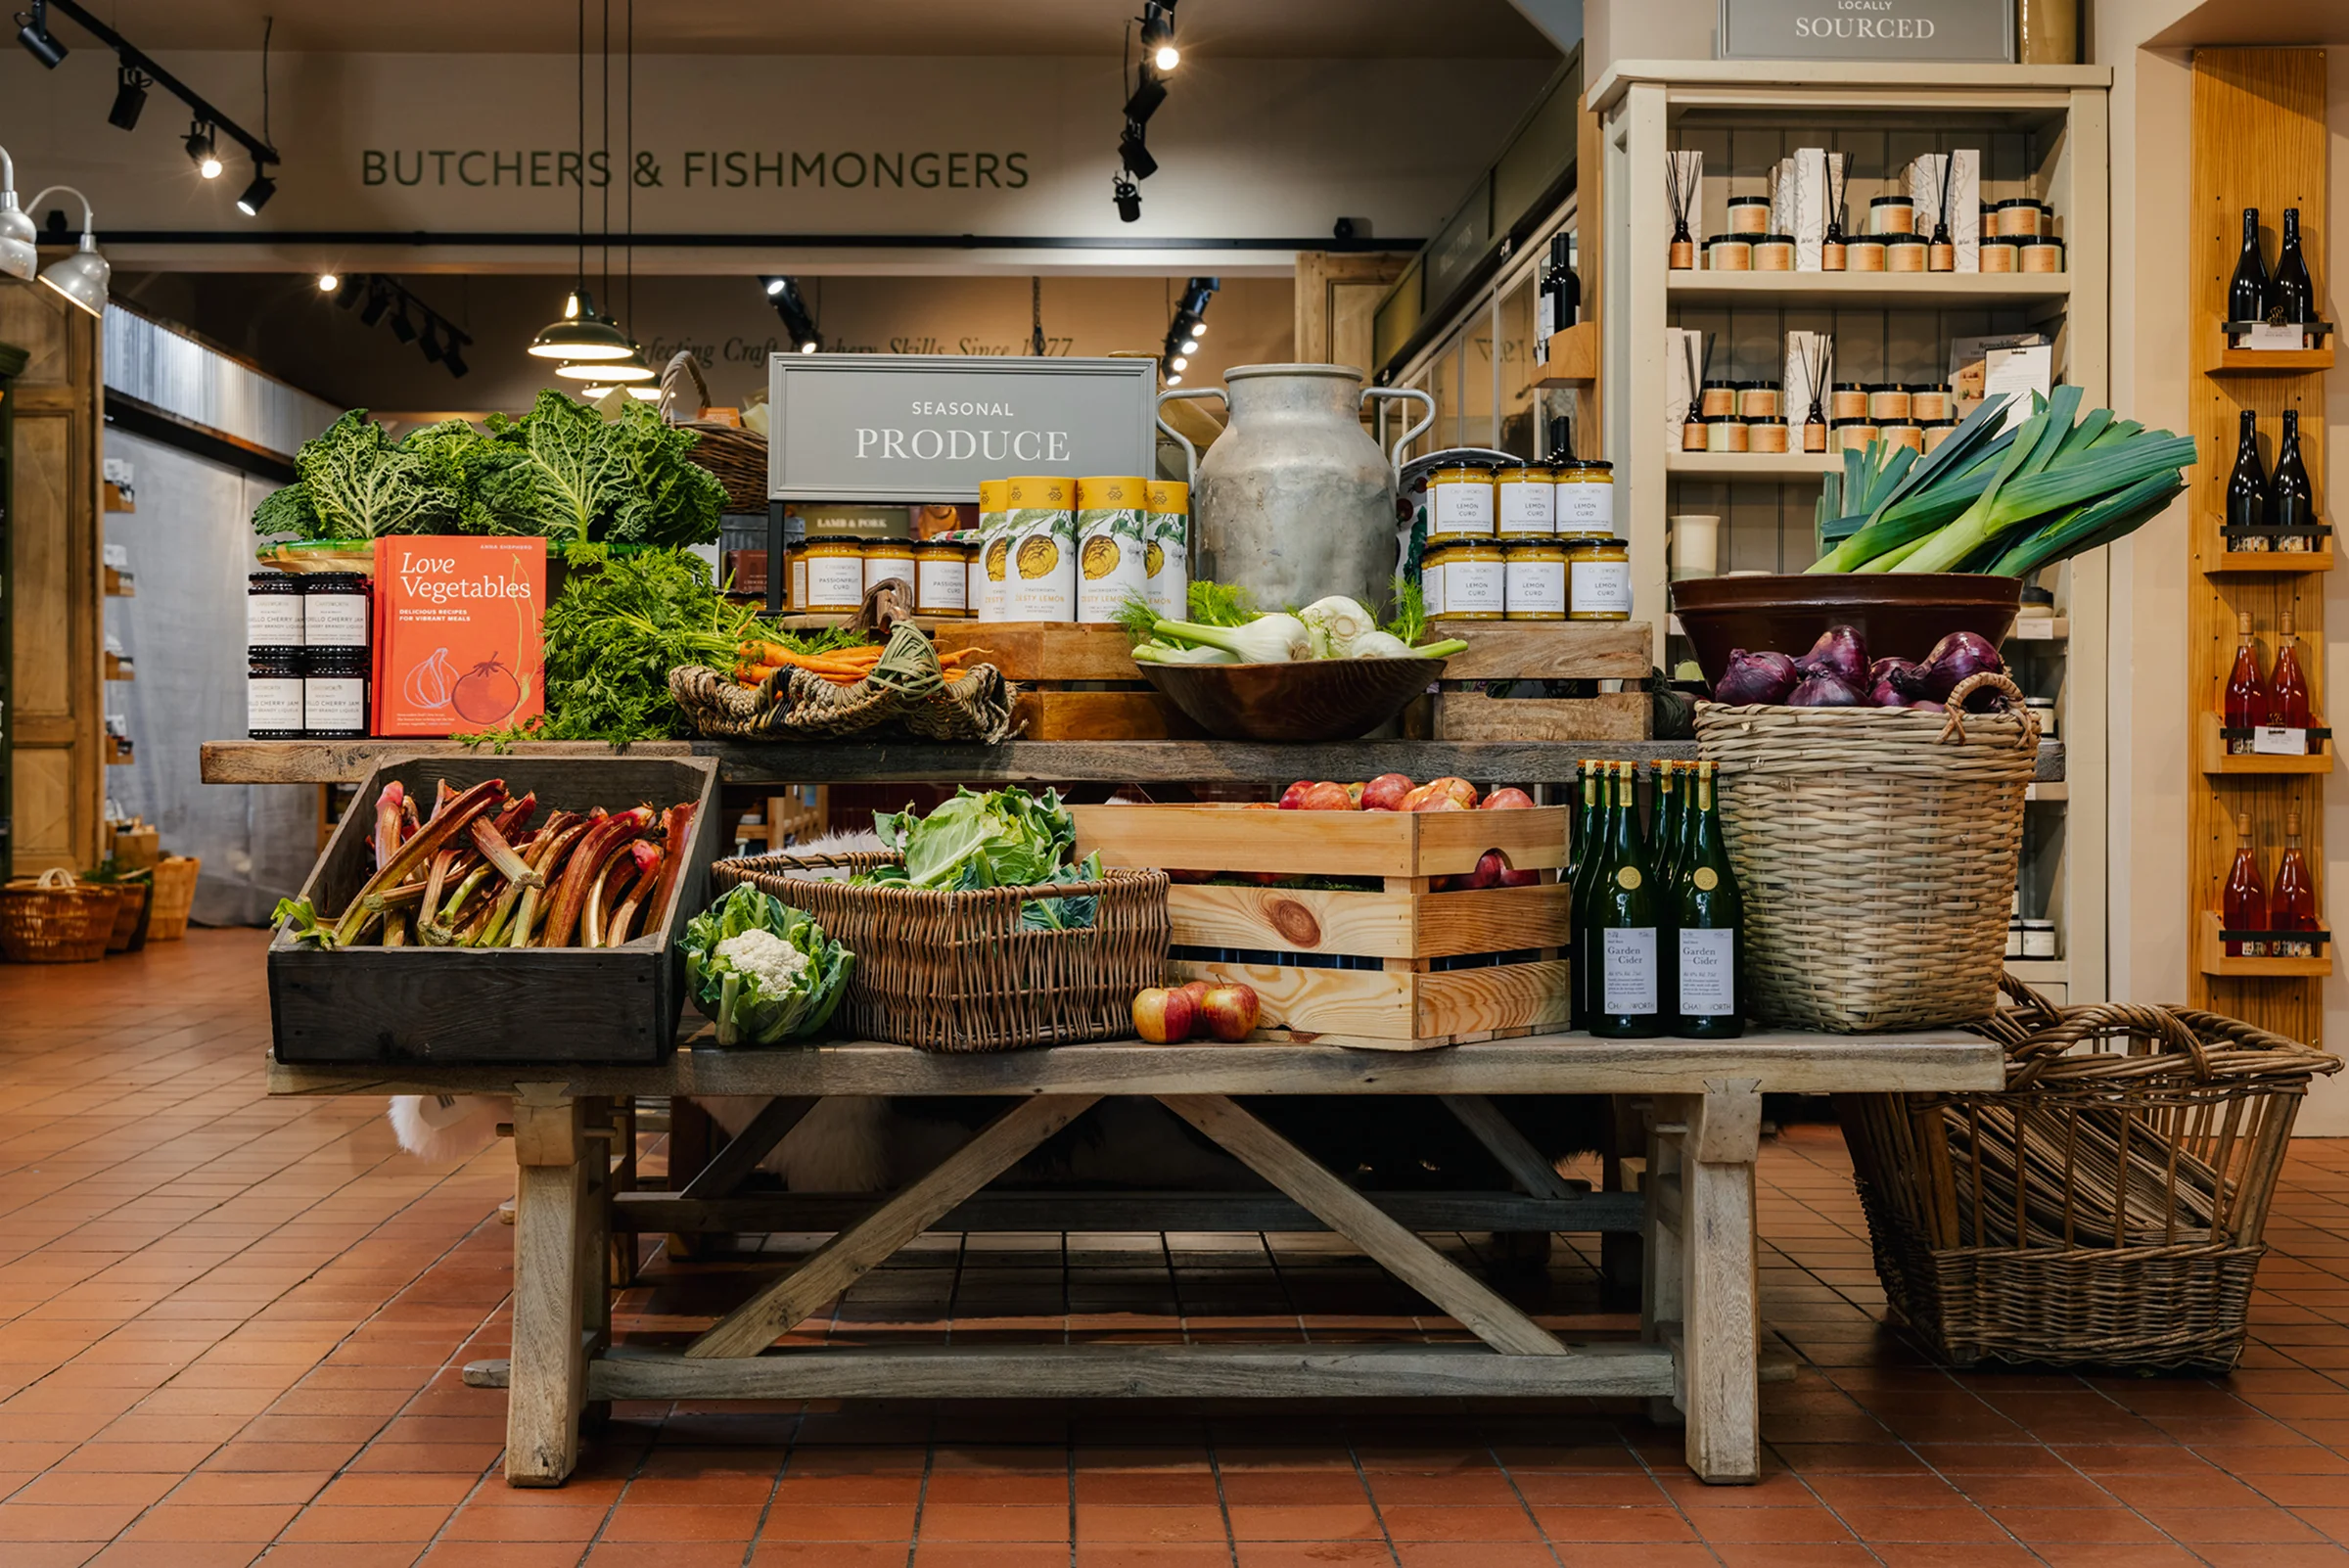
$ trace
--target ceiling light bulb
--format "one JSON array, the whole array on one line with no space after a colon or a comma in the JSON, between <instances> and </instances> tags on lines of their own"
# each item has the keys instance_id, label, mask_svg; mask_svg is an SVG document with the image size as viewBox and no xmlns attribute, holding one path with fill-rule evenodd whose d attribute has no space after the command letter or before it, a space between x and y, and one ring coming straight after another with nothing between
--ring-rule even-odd
<instances>
[{"instance_id":1,"label":"ceiling light bulb","mask_svg":"<svg viewBox=\"0 0 2349 1568\"><path fill-rule=\"evenodd\" d=\"M1171 360L1171 368L1177 373L1188 369L1188 359L1180 354Z\"/></svg>"},{"instance_id":2,"label":"ceiling light bulb","mask_svg":"<svg viewBox=\"0 0 2349 1568\"><path fill-rule=\"evenodd\" d=\"M763 279L763 289L765 294L771 298L780 294L789 286L789 280L781 276L769 276Z\"/></svg>"},{"instance_id":3,"label":"ceiling light bulb","mask_svg":"<svg viewBox=\"0 0 2349 1568\"><path fill-rule=\"evenodd\" d=\"M1156 68L1162 71L1171 70L1177 67L1180 59L1179 50L1172 43L1160 45L1153 58Z\"/></svg>"},{"instance_id":4,"label":"ceiling light bulb","mask_svg":"<svg viewBox=\"0 0 2349 1568\"><path fill-rule=\"evenodd\" d=\"M235 203L239 211L249 217L255 216L275 193L276 182L265 173L256 169L254 177Z\"/></svg>"},{"instance_id":5,"label":"ceiling light bulb","mask_svg":"<svg viewBox=\"0 0 2349 1568\"><path fill-rule=\"evenodd\" d=\"M1183 343L1180 346L1180 352L1186 355L1197 352L1200 346L1199 340L1194 336Z\"/></svg>"},{"instance_id":6,"label":"ceiling light bulb","mask_svg":"<svg viewBox=\"0 0 2349 1568\"><path fill-rule=\"evenodd\" d=\"M1166 377L1166 384L1171 387L1179 386L1183 379L1181 375L1177 374L1173 374Z\"/></svg>"},{"instance_id":7,"label":"ceiling light bulb","mask_svg":"<svg viewBox=\"0 0 2349 1568\"><path fill-rule=\"evenodd\" d=\"M1204 322L1193 325L1190 329L1189 336L1194 342L1204 337Z\"/></svg>"},{"instance_id":8,"label":"ceiling light bulb","mask_svg":"<svg viewBox=\"0 0 2349 1568\"><path fill-rule=\"evenodd\" d=\"M800 344L800 351L804 354L811 354L819 351L821 346L818 342L811 340Z\"/></svg>"},{"instance_id":9,"label":"ceiling light bulb","mask_svg":"<svg viewBox=\"0 0 2349 1568\"><path fill-rule=\"evenodd\" d=\"M321 293L334 293L340 288L342 280L338 275L332 272L321 272L316 279L316 288Z\"/></svg>"},{"instance_id":10,"label":"ceiling light bulb","mask_svg":"<svg viewBox=\"0 0 2349 1568\"><path fill-rule=\"evenodd\" d=\"M576 292L567 295L563 314L566 319L573 319L578 316L580 308L579 295Z\"/></svg>"}]
</instances>

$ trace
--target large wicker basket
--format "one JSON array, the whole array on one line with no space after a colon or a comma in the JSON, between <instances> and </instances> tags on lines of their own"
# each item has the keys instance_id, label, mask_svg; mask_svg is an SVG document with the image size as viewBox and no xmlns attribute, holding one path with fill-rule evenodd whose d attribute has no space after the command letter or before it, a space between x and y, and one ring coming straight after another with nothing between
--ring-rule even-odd
<instances>
[{"instance_id":1,"label":"large wicker basket","mask_svg":"<svg viewBox=\"0 0 2349 1568\"><path fill-rule=\"evenodd\" d=\"M185 935L202 863L200 857L169 855L159 860L153 869L154 893L146 940L152 942L181 940Z\"/></svg>"},{"instance_id":2,"label":"large wicker basket","mask_svg":"<svg viewBox=\"0 0 2349 1568\"><path fill-rule=\"evenodd\" d=\"M119 902L113 886L79 883L69 870L53 869L37 878L12 882L0 889L0 955L14 962L86 962L104 957Z\"/></svg>"},{"instance_id":3,"label":"large wicker basket","mask_svg":"<svg viewBox=\"0 0 2349 1568\"><path fill-rule=\"evenodd\" d=\"M1937 1027L1986 1018L1996 1005L2017 868L2025 792L2035 772L2039 725L2029 714L1962 715L1958 705L1976 688L2001 689L2020 708L2019 693L2003 675L1980 675L1958 687L1949 712L1698 704L1694 724L1702 758L1720 763L1725 838L1743 899L1748 988L1756 1014L1770 1024L1833 1032L1866 1033Z\"/></svg>"},{"instance_id":4,"label":"large wicker basket","mask_svg":"<svg viewBox=\"0 0 2349 1568\"><path fill-rule=\"evenodd\" d=\"M2224 1372L2242 1353L2252 1280L2266 1248L2261 1235L2297 1110L2312 1076L2338 1070L2340 1059L2236 1021L2199 1011L2119 1003L2059 1008L2011 980L2004 987L2019 1002L1980 1028L2008 1047L2008 1084L2004 1090L1957 1094L1845 1095L1837 1100L1889 1310L1948 1360Z\"/></svg>"},{"instance_id":5,"label":"large wicker basket","mask_svg":"<svg viewBox=\"0 0 2349 1568\"><path fill-rule=\"evenodd\" d=\"M693 432L699 438L686 456L714 475L726 489L726 511L737 514L765 514L767 506L768 438L756 433L714 422L685 421L679 427Z\"/></svg>"},{"instance_id":6,"label":"large wicker basket","mask_svg":"<svg viewBox=\"0 0 2349 1568\"><path fill-rule=\"evenodd\" d=\"M944 1052L995 1051L1123 1037L1131 1031L1131 999L1137 991L1164 983L1171 937L1164 871L1110 870L1098 882L960 892L849 885L844 878L900 860L897 853L861 852L833 855L771 855L717 861L713 873L720 893L744 881L813 916L829 936L845 944L857 958L834 1026L859 1036ZM1092 924L1080 930L1025 929L1022 906L1041 897L1095 899Z\"/></svg>"}]
</instances>

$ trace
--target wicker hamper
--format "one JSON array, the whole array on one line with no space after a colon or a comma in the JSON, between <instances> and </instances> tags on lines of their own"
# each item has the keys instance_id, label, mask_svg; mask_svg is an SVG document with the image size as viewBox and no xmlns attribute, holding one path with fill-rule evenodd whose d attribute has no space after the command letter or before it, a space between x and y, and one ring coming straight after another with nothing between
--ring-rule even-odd
<instances>
[{"instance_id":1,"label":"wicker hamper","mask_svg":"<svg viewBox=\"0 0 2349 1568\"><path fill-rule=\"evenodd\" d=\"M84 962L104 957L119 901L113 886L80 883L70 872L54 868L37 878L12 882L0 889L0 955L14 962Z\"/></svg>"},{"instance_id":2,"label":"wicker hamper","mask_svg":"<svg viewBox=\"0 0 2349 1568\"><path fill-rule=\"evenodd\" d=\"M1755 1012L1768 1023L1842 1034L1937 1027L1988 1018L1996 1004L2020 847L2025 792L2036 770L2038 727L2004 675L1972 676L1953 692L1950 712L1698 704L1694 723L1701 757L1720 764L1724 836L1743 898L1747 973ZM1961 714L1964 697L1984 686L2004 693L2019 712L1990 715Z\"/></svg>"},{"instance_id":3,"label":"wicker hamper","mask_svg":"<svg viewBox=\"0 0 2349 1568\"><path fill-rule=\"evenodd\" d=\"M184 939L202 862L200 857L170 855L159 860L153 869L154 893L146 939L152 943Z\"/></svg>"},{"instance_id":4,"label":"wicker hamper","mask_svg":"<svg viewBox=\"0 0 2349 1568\"><path fill-rule=\"evenodd\" d=\"M834 855L768 855L720 861L713 868L717 892L747 882L810 915L857 959L834 1026L851 1034L943 1052L990 1051L1124 1037L1131 1031L1131 1000L1136 991L1164 984L1171 933L1164 871L1110 870L1097 882L959 892L848 884L845 877L900 860L895 853L860 852ZM1096 899L1091 926L1066 930L1025 929L1022 905L1045 898Z\"/></svg>"},{"instance_id":5,"label":"wicker hamper","mask_svg":"<svg viewBox=\"0 0 2349 1568\"><path fill-rule=\"evenodd\" d=\"M754 432L714 422L686 421L679 424L700 438L687 455L690 460L717 477L727 492L726 511L738 514L765 514L768 502L767 480L768 438Z\"/></svg>"},{"instance_id":6,"label":"wicker hamper","mask_svg":"<svg viewBox=\"0 0 2349 1568\"><path fill-rule=\"evenodd\" d=\"M1973 1093L1839 1095L1838 1105L1889 1311L1949 1362L1991 1360L2147 1371L2226 1371L2243 1350L2250 1289L2265 1247L2261 1234L2298 1107L2312 1076L2338 1070L2339 1058L2234 1020L2195 1010L2118 1004L2056 1007L2010 979L2004 988L2018 1002L1979 1028L2008 1047L2007 1087Z\"/></svg>"}]
</instances>

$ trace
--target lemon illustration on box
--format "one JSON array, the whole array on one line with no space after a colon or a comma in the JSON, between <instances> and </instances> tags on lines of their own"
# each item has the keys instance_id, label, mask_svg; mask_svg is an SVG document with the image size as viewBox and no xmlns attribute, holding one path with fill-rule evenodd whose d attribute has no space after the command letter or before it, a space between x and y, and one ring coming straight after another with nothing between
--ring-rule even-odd
<instances>
[{"instance_id":1,"label":"lemon illustration on box","mask_svg":"<svg viewBox=\"0 0 2349 1568\"><path fill-rule=\"evenodd\" d=\"M990 480L980 482L979 546L973 575L976 589L971 598L972 608L982 622L999 622L1009 619L1009 592L1007 578L1009 545L1008 481Z\"/></svg>"},{"instance_id":2,"label":"lemon illustration on box","mask_svg":"<svg viewBox=\"0 0 2349 1568\"><path fill-rule=\"evenodd\" d=\"M466 536L403 535L375 541L373 733L380 736L440 737L521 723L543 710L540 634L547 570L546 541L536 537L485 538Z\"/></svg>"},{"instance_id":3,"label":"lemon illustration on box","mask_svg":"<svg viewBox=\"0 0 2349 1568\"><path fill-rule=\"evenodd\" d=\"M1163 618L1177 620L1188 618L1189 530L1188 484L1179 481L1153 481L1145 486L1143 575L1142 595L1149 606Z\"/></svg>"},{"instance_id":4,"label":"lemon illustration on box","mask_svg":"<svg viewBox=\"0 0 2349 1568\"><path fill-rule=\"evenodd\" d=\"M1004 618L1021 622L1069 622L1077 618L1077 518L1078 481L1069 477L1013 477L1006 482L1007 547L1011 570Z\"/></svg>"},{"instance_id":5,"label":"lemon illustration on box","mask_svg":"<svg viewBox=\"0 0 2349 1568\"><path fill-rule=\"evenodd\" d=\"M1139 477L1088 477L1078 480L1076 493L1080 576L1076 615L1081 623L1109 623L1125 601L1141 593L1145 583L1144 550L1147 538L1147 482Z\"/></svg>"}]
</instances>

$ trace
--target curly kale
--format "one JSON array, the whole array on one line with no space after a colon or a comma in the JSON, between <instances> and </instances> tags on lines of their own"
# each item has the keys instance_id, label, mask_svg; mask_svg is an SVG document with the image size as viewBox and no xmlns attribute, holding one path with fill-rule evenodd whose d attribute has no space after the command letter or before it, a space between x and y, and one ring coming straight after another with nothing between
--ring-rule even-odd
<instances>
[{"instance_id":1,"label":"curly kale","mask_svg":"<svg viewBox=\"0 0 2349 1568\"><path fill-rule=\"evenodd\" d=\"M492 414L483 449L468 453L469 492L465 519L471 530L543 534L570 542L672 546L714 541L725 492L718 480L686 457L697 437L668 424L645 405L632 402L609 423L593 409L556 392L542 392L531 411L519 421Z\"/></svg>"}]
</instances>

